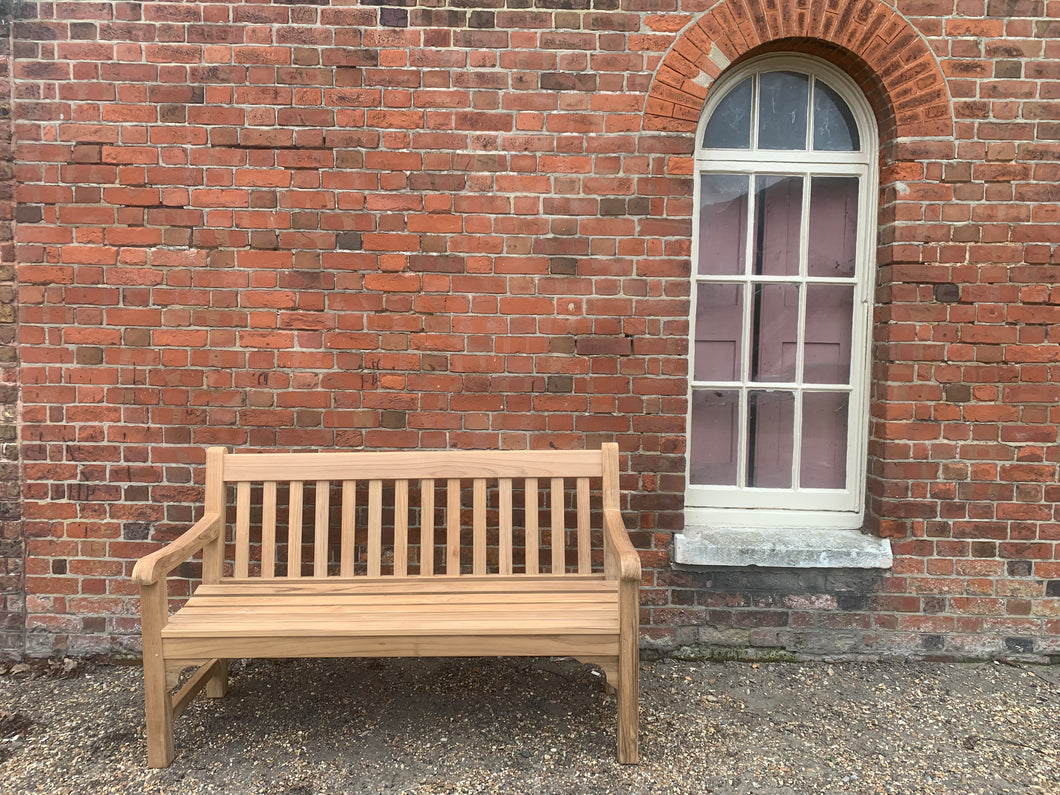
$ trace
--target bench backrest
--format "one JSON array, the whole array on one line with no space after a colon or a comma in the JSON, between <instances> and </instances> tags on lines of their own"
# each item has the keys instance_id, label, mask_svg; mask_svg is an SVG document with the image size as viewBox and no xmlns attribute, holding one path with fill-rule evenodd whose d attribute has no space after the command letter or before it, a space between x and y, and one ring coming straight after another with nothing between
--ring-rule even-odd
<instances>
[{"instance_id":1,"label":"bench backrest","mask_svg":"<svg viewBox=\"0 0 1060 795\"><path fill-rule=\"evenodd\" d=\"M612 442L595 451L435 451L231 454L221 447L208 450L206 508L226 517L232 532L226 533L233 577L289 578L343 576L448 576L500 574L588 574L603 567L603 543L598 507L618 508L618 446ZM208 581L221 574L221 562L204 560L204 576ZM219 546L207 554L220 555Z\"/></svg>"}]
</instances>

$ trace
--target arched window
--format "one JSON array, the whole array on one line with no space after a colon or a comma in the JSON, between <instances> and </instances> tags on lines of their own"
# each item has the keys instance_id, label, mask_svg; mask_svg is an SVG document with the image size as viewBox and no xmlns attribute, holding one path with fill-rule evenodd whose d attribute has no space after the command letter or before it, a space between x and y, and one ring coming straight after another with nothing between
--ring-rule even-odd
<instances>
[{"instance_id":1,"label":"arched window","mask_svg":"<svg viewBox=\"0 0 1060 795\"><path fill-rule=\"evenodd\" d=\"M697 136L692 314L686 523L731 527L859 528L863 514L868 414L869 354L877 204L877 137L874 117L862 93L849 77L823 61L807 56L771 56L755 59L722 78L712 87Z\"/></svg>"}]
</instances>

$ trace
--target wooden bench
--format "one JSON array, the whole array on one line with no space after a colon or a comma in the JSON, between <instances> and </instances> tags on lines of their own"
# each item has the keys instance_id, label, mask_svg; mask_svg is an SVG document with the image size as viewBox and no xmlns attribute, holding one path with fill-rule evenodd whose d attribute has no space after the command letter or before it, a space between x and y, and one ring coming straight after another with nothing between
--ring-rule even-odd
<instances>
[{"instance_id":1,"label":"wooden bench","mask_svg":"<svg viewBox=\"0 0 1060 795\"><path fill-rule=\"evenodd\" d=\"M470 451L275 453L228 454L222 447L207 451L204 516L184 534L136 563L132 577L140 586L149 766L166 767L174 756L173 721L200 690L215 698L226 694L229 658L464 656L568 656L600 666L618 697L617 739L620 763L638 761L638 592L641 566L619 514L618 445L606 443L600 451ZM202 582L183 606L170 616L166 576L202 550ZM197 669L175 694L183 670Z\"/></svg>"}]
</instances>

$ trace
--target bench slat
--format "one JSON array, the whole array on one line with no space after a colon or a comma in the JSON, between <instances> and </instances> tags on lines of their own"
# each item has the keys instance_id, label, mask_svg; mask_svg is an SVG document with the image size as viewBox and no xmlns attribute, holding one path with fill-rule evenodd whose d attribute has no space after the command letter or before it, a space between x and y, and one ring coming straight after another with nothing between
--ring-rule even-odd
<instances>
[{"instance_id":1,"label":"bench slat","mask_svg":"<svg viewBox=\"0 0 1060 795\"><path fill-rule=\"evenodd\" d=\"M447 525L446 548L446 576L459 576L461 563L460 554L460 481L456 479L447 479L447 504L446 517Z\"/></svg>"},{"instance_id":2,"label":"bench slat","mask_svg":"<svg viewBox=\"0 0 1060 795\"><path fill-rule=\"evenodd\" d=\"M565 531L563 498L564 492L562 478L551 478L551 531L550 535L551 553L551 570L553 574L562 574L565 570Z\"/></svg>"},{"instance_id":3,"label":"bench slat","mask_svg":"<svg viewBox=\"0 0 1060 795\"><path fill-rule=\"evenodd\" d=\"M287 578L301 578L302 530L302 517L303 485L301 481L291 481L289 485L288 536L288 565Z\"/></svg>"},{"instance_id":4,"label":"bench slat","mask_svg":"<svg viewBox=\"0 0 1060 795\"><path fill-rule=\"evenodd\" d=\"M368 547L368 575L372 577L381 577L382 539L382 481L372 479L369 483L369 526Z\"/></svg>"},{"instance_id":5,"label":"bench slat","mask_svg":"<svg viewBox=\"0 0 1060 795\"><path fill-rule=\"evenodd\" d=\"M504 575L511 575L513 571L513 551L512 482L510 478L501 478L498 485L499 495L499 574Z\"/></svg>"},{"instance_id":6,"label":"bench slat","mask_svg":"<svg viewBox=\"0 0 1060 795\"><path fill-rule=\"evenodd\" d=\"M394 546L394 575L400 577L408 576L408 523L409 517L408 480L400 480L395 482Z\"/></svg>"},{"instance_id":7,"label":"bench slat","mask_svg":"<svg viewBox=\"0 0 1060 795\"><path fill-rule=\"evenodd\" d=\"M435 529L434 500L435 496L433 479L421 479L420 498L421 505L420 516L420 574L424 576L432 576L434 572L434 533Z\"/></svg>"},{"instance_id":8,"label":"bench slat","mask_svg":"<svg viewBox=\"0 0 1060 795\"><path fill-rule=\"evenodd\" d=\"M294 580L279 579L268 581L252 578L239 580L228 578L216 584L201 584L196 590L196 595L221 595L229 593L240 593L270 595L309 593L404 593L413 589L417 592L493 592L497 593L544 590L567 591L584 591L616 590L616 580L606 580L603 574L581 575L562 575L540 574L535 576L514 575L510 578L487 575L482 577L464 576L457 582L441 578L380 578L370 579L362 577Z\"/></svg>"},{"instance_id":9,"label":"bench slat","mask_svg":"<svg viewBox=\"0 0 1060 795\"><path fill-rule=\"evenodd\" d=\"M525 570L527 575L537 575L540 571L539 559L540 543L538 522L539 520L539 505L538 482L537 478L527 478L524 483L525 550Z\"/></svg>"},{"instance_id":10,"label":"bench slat","mask_svg":"<svg viewBox=\"0 0 1060 795\"><path fill-rule=\"evenodd\" d=\"M327 576L329 522L330 481L316 481L315 488L315 521L314 528L313 577L322 577Z\"/></svg>"},{"instance_id":11,"label":"bench slat","mask_svg":"<svg viewBox=\"0 0 1060 795\"><path fill-rule=\"evenodd\" d=\"M486 574L486 480L476 478L473 482L473 575L482 575Z\"/></svg>"},{"instance_id":12,"label":"bench slat","mask_svg":"<svg viewBox=\"0 0 1060 795\"><path fill-rule=\"evenodd\" d=\"M236 508L235 559L234 563L236 576L244 577L248 576L249 564L250 495L251 486L250 482L239 482L236 487Z\"/></svg>"},{"instance_id":13,"label":"bench slat","mask_svg":"<svg viewBox=\"0 0 1060 795\"><path fill-rule=\"evenodd\" d=\"M261 576L268 579L275 578L276 550L276 481L268 481L263 484L262 531L262 549Z\"/></svg>"},{"instance_id":14,"label":"bench slat","mask_svg":"<svg viewBox=\"0 0 1060 795\"><path fill-rule=\"evenodd\" d=\"M532 635L515 634L487 636L468 635L405 638L389 636L339 638L326 633L316 636L265 638L170 638L163 641L166 658L200 659L214 657L238 658L243 657L346 657L369 656L377 657L472 656L531 656L612 657L618 654L618 641L611 635L560 635L554 634Z\"/></svg>"},{"instance_id":15,"label":"bench slat","mask_svg":"<svg viewBox=\"0 0 1060 795\"><path fill-rule=\"evenodd\" d=\"M342 487L341 529L340 572L340 577L353 577L355 554L355 522L356 500L356 482L351 480L344 480Z\"/></svg>"},{"instance_id":16,"label":"bench slat","mask_svg":"<svg viewBox=\"0 0 1060 795\"><path fill-rule=\"evenodd\" d=\"M585 574L591 571L590 505L590 484L588 478L578 478L577 483L577 534L578 556L578 574Z\"/></svg>"},{"instance_id":17,"label":"bench slat","mask_svg":"<svg viewBox=\"0 0 1060 795\"><path fill-rule=\"evenodd\" d=\"M479 603L487 596L491 599L503 598L505 594L462 593L455 590L447 592L415 592L396 594L364 593L338 594L331 593L270 595L256 594L237 594L217 596L195 596L182 607L182 611L199 611L231 607L233 609L260 606L270 609L274 607L292 607L310 602L315 605L417 605L438 606ZM615 591L584 590L580 591L521 592L516 590L505 595L526 604L601 603L614 602Z\"/></svg>"},{"instance_id":18,"label":"bench slat","mask_svg":"<svg viewBox=\"0 0 1060 795\"><path fill-rule=\"evenodd\" d=\"M177 613L162 632L162 637L294 637L330 634L336 637L393 635L415 637L459 634L480 635L510 634L515 626L523 634L618 634L618 611L614 602L609 606L575 605L533 606L533 610L517 610L511 603L487 605L449 605L443 610L431 610L424 606L414 612L396 606L363 608L351 617L349 608L339 606L294 608L242 612L220 610Z\"/></svg>"}]
</instances>

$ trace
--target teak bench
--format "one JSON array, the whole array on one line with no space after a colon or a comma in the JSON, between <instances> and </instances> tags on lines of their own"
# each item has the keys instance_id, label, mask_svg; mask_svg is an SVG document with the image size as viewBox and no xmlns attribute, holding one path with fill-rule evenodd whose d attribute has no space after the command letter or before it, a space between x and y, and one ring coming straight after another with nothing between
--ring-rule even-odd
<instances>
[{"instance_id":1,"label":"teak bench","mask_svg":"<svg viewBox=\"0 0 1060 795\"><path fill-rule=\"evenodd\" d=\"M140 586L149 766L166 767L174 756L173 721L203 687L212 698L226 694L229 658L465 656L569 656L601 667L618 698L618 761L635 764L638 757L638 592L641 567L619 512L618 449L612 442L598 451L445 451L228 454L222 447L207 451L204 516L179 538L137 562L132 577ZM169 616L167 575L202 550L202 582L183 606ZM181 673L190 666L198 669L175 694Z\"/></svg>"}]
</instances>

